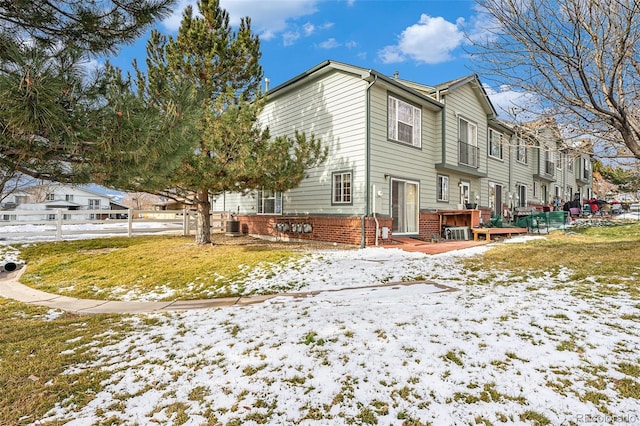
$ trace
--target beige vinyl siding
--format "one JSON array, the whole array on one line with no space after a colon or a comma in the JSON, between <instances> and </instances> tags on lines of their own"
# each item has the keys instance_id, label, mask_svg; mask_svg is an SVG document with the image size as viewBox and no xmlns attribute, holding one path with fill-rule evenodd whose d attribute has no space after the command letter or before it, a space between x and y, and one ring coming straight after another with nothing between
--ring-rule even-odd
<instances>
[{"instance_id":1,"label":"beige vinyl siding","mask_svg":"<svg viewBox=\"0 0 640 426\"><path fill-rule=\"evenodd\" d=\"M510 152L512 172L511 177L511 186L509 190L514 196L514 200L517 192L517 187L519 184L523 184L527 186L527 200L529 203L532 199L533 191L533 175L534 173L532 155L534 155L534 151L531 146L527 146L527 164L517 161L517 139L515 135L511 139L511 147Z\"/></svg>"},{"instance_id":2,"label":"beige vinyl siding","mask_svg":"<svg viewBox=\"0 0 640 426\"><path fill-rule=\"evenodd\" d=\"M444 96L446 129L446 163L454 166L459 165L459 150L458 146L459 138L459 117L476 125L477 129L478 165L477 172L488 173L488 157L487 139L488 135L487 114L481 103L485 101L480 99L469 83L451 91ZM460 192L458 184L461 180L470 182L471 197L480 196L479 202L481 206L488 204L488 180L451 172L442 172L449 176L450 193L449 193L450 203L438 203L438 208L456 208L460 200Z\"/></svg>"},{"instance_id":3,"label":"beige vinyl siding","mask_svg":"<svg viewBox=\"0 0 640 426\"><path fill-rule=\"evenodd\" d=\"M458 130L458 119L463 118L477 126L477 142L479 149L479 165L478 172L486 172L487 144L487 114L481 104L481 100L471 86L471 84L467 84L457 88L446 95L445 100L447 113L446 118L447 133L446 156L448 164L458 164L458 143L459 139Z\"/></svg>"},{"instance_id":4,"label":"beige vinyl siding","mask_svg":"<svg viewBox=\"0 0 640 426\"><path fill-rule=\"evenodd\" d=\"M488 206L489 196L489 181L503 186L504 193L502 194L504 203L507 204L508 200L510 169L510 160L513 154L510 148L510 139L511 135L497 129L493 129L494 131L502 134L503 138L502 155L502 159L498 159L494 157L489 156L488 146L489 142L488 136L489 132L487 128L487 143L486 147L487 151L487 170L488 178L482 181L480 205L484 206Z\"/></svg>"},{"instance_id":5,"label":"beige vinyl siding","mask_svg":"<svg viewBox=\"0 0 640 426\"><path fill-rule=\"evenodd\" d=\"M329 150L327 161L321 166L308 171L307 176L298 187L284 193L283 212L287 214L362 214L364 210L365 195L364 191L365 173L365 145L366 133L365 96L367 83L354 75L338 71L333 71L288 93L284 93L269 101L260 117L262 122L269 126L272 137L283 135L293 136L296 129L309 135L314 134ZM354 203L347 205L331 205L332 173L340 171L351 171L353 178L352 197Z\"/></svg>"},{"instance_id":6,"label":"beige vinyl siding","mask_svg":"<svg viewBox=\"0 0 640 426\"><path fill-rule=\"evenodd\" d=\"M375 192L382 191L382 197L375 195L375 213L383 215L390 215L390 208L391 178L405 179L418 182L420 186L419 200L421 209L435 206L435 186L436 174L434 166L440 141L440 111L436 112L422 100L398 89L380 83L373 86L371 90L371 115L370 119L371 133L371 185L375 187ZM388 96L405 101L421 109L421 147L419 148L400 142L388 140Z\"/></svg>"}]
</instances>

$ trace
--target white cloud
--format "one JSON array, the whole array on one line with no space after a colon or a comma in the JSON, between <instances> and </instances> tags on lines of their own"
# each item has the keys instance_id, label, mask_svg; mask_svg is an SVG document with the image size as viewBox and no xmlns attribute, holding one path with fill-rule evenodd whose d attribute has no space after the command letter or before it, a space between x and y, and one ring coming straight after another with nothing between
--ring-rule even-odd
<instances>
[{"instance_id":1,"label":"white cloud","mask_svg":"<svg viewBox=\"0 0 640 426\"><path fill-rule=\"evenodd\" d=\"M179 28L183 13L185 8L189 5L191 5L195 13L197 13L198 9L195 1L191 0L178 0L175 6L173 13L162 21L162 25L167 29L171 31L177 31Z\"/></svg>"},{"instance_id":2,"label":"white cloud","mask_svg":"<svg viewBox=\"0 0 640 426\"><path fill-rule=\"evenodd\" d=\"M344 46L350 49L354 48L358 46L358 43L355 41L352 40L345 42Z\"/></svg>"},{"instance_id":3,"label":"white cloud","mask_svg":"<svg viewBox=\"0 0 640 426\"><path fill-rule=\"evenodd\" d=\"M294 44L301 36L299 32L295 31L286 31L288 32L283 33L282 37L284 46L289 46Z\"/></svg>"},{"instance_id":4,"label":"white cloud","mask_svg":"<svg viewBox=\"0 0 640 426\"><path fill-rule=\"evenodd\" d=\"M483 84L483 86L496 110L500 118L507 119L511 121L530 121L536 119L541 112L539 103L536 95L532 93L517 91L510 86L506 85L502 85L496 88Z\"/></svg>"},{"instance_id":5,"label":"white cloud","mask_svg":"<svg viewBox=\"0 0 640 426\"><path fill-rule=\"evenodd\" d=\"M309 36L314 33L316 29L315 25L312 24L308 22L303 25L303 29L305 36Z\"/></svg>"},{"instance_id":6,"label":"white cloud","mask_svg":"<svg viewBox=\"0 0 640 426\"><path fill-rule=\"evenodd\" d=\"M251 18L252 29L258 34L262 40L270 40L287 30L289 20L316 14L318 0L302 0L269 2L262 0L220 0L220 6L229 12L230 22L234 27L240 23L241 18L247 16ZM192 5L194 10L197 11L196 0L179 0L173 14L162 22L169 31L178 31L184 8L188 5Z\"/></svg>"},{"instance_id":7,"label":"white cloud","mask_svg":"<svg viewBox=\"0 0 640 426\"><path fill-rule=\"evenodd\" d=\"M323 49L333 49L341 46L341 43L337 42L338 41L334 38L330 38L318 44L319 47Z\"/></svg>"},{"instance_id":8,"label":"white cloud","mask_svg":"<svg viewBox=\"0 0 640 426\"><path fill-rule=\"evenodd\" d=\"M433 64L444 62L452 59L451 53L463 43L464 35L462 28L464 21L461 17L456 23L450 22L441 17L432 17L426 14L422 14L418 23L408 27L399 35L397 44L384 47L378 53L379 58L385 63L403 62L409 59L422 63Z\"/></svg>"},{"instance_id":9,"label":"white cloud","mask_svg":"<svg viewBox=\"0 0 640 426\"><path fill-rule=\"evenodd\" d=\"M387 64L394 63L403 62L405 61L405 57L397 46L387 46L379 51L378 56L382 61L382 62Z\"/></svg>"},{"instance_id":10,"label":"white cloud","mask_svg":"<svg viewBox=\"0 0 640 426\"><path fill-rule=\"evenodd\" d=\"M475 6L473 9L476 13L470 16L469 21L464 23L465 31L468 38L472 43L478 42L483 43L489 42L495 39L496 33L500 31L501 24L490 14L483 8L479 6Z\"/></svg>"}]
</instances>

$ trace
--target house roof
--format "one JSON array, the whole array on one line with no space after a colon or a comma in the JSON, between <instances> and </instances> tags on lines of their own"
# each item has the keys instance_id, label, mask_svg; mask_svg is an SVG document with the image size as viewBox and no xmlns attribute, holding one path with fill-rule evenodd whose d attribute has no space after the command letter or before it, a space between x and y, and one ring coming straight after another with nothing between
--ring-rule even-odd
<instances>
[{"instance_id":1,"label":"house roof","mask_svg":"<svg viewBox=\"0 0 640 426\"><path fill-rule=\"evenodd\" d=\"M477 74L472 74L465 76L436 85L433 90L432 94L446 94L468 84L471 84L474 91L478 94L480 98L484 100L484 107L485 111L490 118L497 117L497 113L486 91L481 83Z\"/></svg>"},{"instance_id":2,"label":"house roof","mask_svg":"<svg viewBox=\"0 0 640 426\"><path fill-rule=\"evenodd\" d=\"M39 204L44 205L49 208L59 208L76 207L80 207L83 205L76 203L72 202L63 200L56 200L52 201L48 201L43 203L39 203Z\"/></svg>"},{"instance_id":3,"label":"house roof","mask_svg":"<svg viewBox=\"0 0 640 426\"><path fill-rule=\"evenodd\" d=\"M25 188L24 192L27 193L37 188L67 188L70 190L78 192L82 192L92 196L98 197L111 200L111 198L109 195L88 189L85 187L80 185L76 185L59 183L51 183L49 184L39 185L35 185Z\"/></svg>"},{"instance_id":4,"label":"house roof","mask_svg":"<svg viewBox=\"0 0 640 426\"><path fill-rule=\"evenodd\" d=\"M285 93L290 90L304 83L309 79L334 71L339 71L358 76L362 79L369 82L382 81L389 85L409 93L421 99L435 110L441 109L444 105L418 88L418 83L404 82L394 78L389 77L372 69L368 69L335 61L331 60L327 60L268 91L266 96L273 98ZM423 88L429 86L419 86Z\"/></svg>"},{"instance_id":5,"label":"house roof","mask_svg":"<svg viewBox=\"0 0 640 426\"><path fill-rule=\"evenodd\" d=\"M391 86L410 93L421 99L435 110L441 109L444 105L439 99L439 95L444 95L468 84L472 87L482 101L483 107L489 118L496 118L498 115L486 91L481 83L477 74L471 74L432 86L387 76L377 71L332 60L325 61L271 89L267 93L268 97L274 98L291 90L310 79L336 70L357 76L366 81L370 82L381 81Z\"/></svg>"}]
</instances>

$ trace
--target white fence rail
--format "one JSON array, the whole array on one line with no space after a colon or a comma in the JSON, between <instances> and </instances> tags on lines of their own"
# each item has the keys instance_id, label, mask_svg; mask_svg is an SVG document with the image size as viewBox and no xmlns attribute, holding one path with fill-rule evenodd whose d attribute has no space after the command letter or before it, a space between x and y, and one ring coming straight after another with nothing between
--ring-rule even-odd
<instances>
[{"instance_id":1,"label":"white fence rail","mask_svg":"<svg viewBox=\"0 0 640 426\"><path fill-rule=\"evenodd\" d=\"M40 238L60 240L73 238L73 236L98 235L104 234L133 236L142 234L163 233L177 233L183 235L189 235L196 230L196 213L191 210L164 210L160 211L150 210L74 210L52 209L50 210L20 210L0 211L0 238L9 239L36 239ZM214 212L211 216L211 229L225 229L227 214L223 212Z\"/></svg>"}]
</instances>

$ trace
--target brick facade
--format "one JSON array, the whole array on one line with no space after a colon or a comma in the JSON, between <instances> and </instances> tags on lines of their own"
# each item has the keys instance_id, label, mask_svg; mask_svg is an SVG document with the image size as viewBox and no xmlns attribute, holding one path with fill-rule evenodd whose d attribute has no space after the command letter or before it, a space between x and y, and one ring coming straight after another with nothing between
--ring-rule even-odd
<instances>
[{"instance_id":1,"label":"brick facade","mask_svg":"<svg viewBox=\"0 0 640 426\"><path fill-rule=\"evenodd\" d=\"M244 234L256 235L283 240L304 240L330 242L341 244L360 246L362 242L362 230L363 218L356 216L284 216L262 215L240 215L236 217L240 222L240 231ZM386 217L377 218L379 231L377 244L382 245L391 243L392 218ZM365 246L376 246L376 221L373 217L364 218L365 230ZM388 228L388 238L383 239L383 228Z\"/></svg>"},{"instance_id":2,"label":"brick facade","mask_svg":"<svg viewBox=\"0 0 640 426\"><path fill-rule=\"evenodd\" d=\"M287 215L283 216L271 215L240 215L235 217L240 221L240 232L244 234L256 235L281 240L303 240L329 242L358 246L362 246L362 228L363 218L358 216L303 216ZM418 238L427 241L433 240L434 236L442 237L441 218L437 211L420 211ZM393 218L388 217L378 217L378 246L392 243ZM376 220L372 217L368 217L363 219L365 224L365 247L376 246ZM466 211L464 226L476 227L478 223L468 223L469 214L473 214L471 221L476 222L488 223L491 212L487 209L479 209L475 211ZM388 228L387 238L383 238L383 228ZM447 224L447 219L442 223Z\"/></svg>"}]
</instances>

